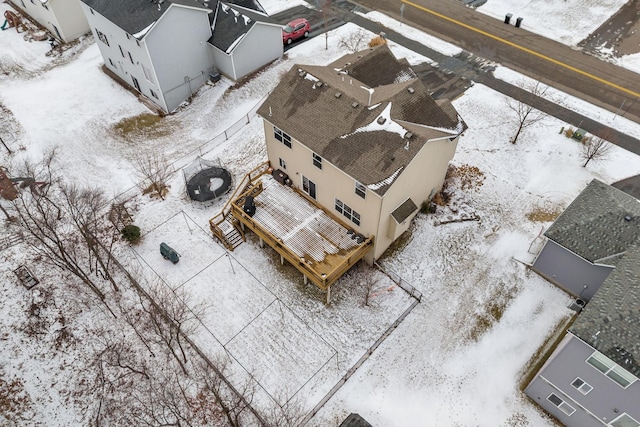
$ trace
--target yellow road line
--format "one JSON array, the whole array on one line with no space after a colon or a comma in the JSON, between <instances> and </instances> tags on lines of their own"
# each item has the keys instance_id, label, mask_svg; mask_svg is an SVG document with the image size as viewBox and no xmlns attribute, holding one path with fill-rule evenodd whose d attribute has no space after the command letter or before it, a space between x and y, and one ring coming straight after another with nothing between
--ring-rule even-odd
<instances>
[{"instance_id":1,"label":"yellow road line","mask_svg":"<svg viewBox=\"0 0 640 427\"><path fill-rule=\"evenodd\" d=\"M530 49L482 30L449 17L407 0L400 0L404 3L408 5L470 30L525 52L540 58L587 77L636 97L640 97L640 93L628 89L577 68L552 58Z\"/></svg>"}]
</instances>

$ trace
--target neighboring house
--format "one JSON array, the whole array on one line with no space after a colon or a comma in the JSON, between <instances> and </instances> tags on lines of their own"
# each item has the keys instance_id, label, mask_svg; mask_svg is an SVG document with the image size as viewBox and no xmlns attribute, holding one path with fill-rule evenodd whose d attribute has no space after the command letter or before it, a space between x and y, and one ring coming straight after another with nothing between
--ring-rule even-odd
<instances>
[{"instance_id":1,"label":"neighboring house","mask_svg":"<svg viewBox=\"0 0 640 427\"><path fill-rule=\"evenodd\" d=\"M220 71L235 79L240 78L282 55L282 40L271 35L274 31L273 24L258 24L253 20L263 16L267 19L256 1L238 1L244 6L232 6L199 0L82 0L84 12L98 44L107 68L163 111L172 112L206 82L216 67L216 58L220 59L222 66ZM235 38L223 52L209 43L217 43L217 37L225 40L232 32ZM225 28L216 32L218 36L212 38L216 14L220 17L219 23ZM230 58L231 66L223 61ZM248 7L256 7L257 11L251 11Z\"/></svg>"},{"instance_id":2,"label":"neighboring house","mask_svg":"<svg viewBox=\"0 0 640 427\"><path fill-rule=\"evenodd\" d=\"M12 4L22 11L48 30L54 37L63 42L68 43L89 32L90 28L85 15L82 10L80 0L12 0Z\"/></svg>"},{"instance_id":3,"label":"neighboring house","mask_svg":"<svg viewBox=\"0 0 640 427\"><path fill-rule=\"evenodd\" d=\"M544 234L545 244L533 263L532 269L572 295L585 301L590 300L630 246L640 239L640 203L633 197L617 189L594 179L556 220Z\"/></svg>"},{"instance_id":4,"label":"neighboring house","mask_svg":"<svg viewBox=\"0 0 640 427\"><path fill-rule=\"evenodd\" d=\"M368 263L380 257L393 241L407 230L413 217L418 213L420 206L441 189L449 163L455 152L459 136L467 127L448 101L436 102L405 60L397 60L385 44L343 57L328 66L295 65L283 78L258 111L264 120L268 159L271 165L287 175L293 184L326 209L340 217L358 233L374 240L374 248L366 256Z\"/></svg>"},{"instance_id":5,"label":"neighboring house","mask_svg":"<svg viewBox=\"0 0 640 427\"><path fill-rule=\"evenodd\" d=\"M525 393L548 412L568 427L640 427L640 331L640 201L597 180L593 180L556 221L544 235L549 239L533 267L573 294L590 301L578 315L559 344L526 388ZM539 262L542 256L549 259ZM572 280L571 271L577 278ZM558 258L553 263L552 256Z\"/></svg>"},{"instance_id":6,"label":"neighboring house","mask_svg":"<svg viewBox=\"0 0 640 427\"><path fill-rule=\"evenodd\" d=\"M266 14L235 5L219 2L216 9L212 27L213 33L209 41L213 49L213 55L216 68L221 73L234 80L238 80L272 61L281 57L283 53L283 49L281 25L272 23Z\"/></svg>"}]
</instances>

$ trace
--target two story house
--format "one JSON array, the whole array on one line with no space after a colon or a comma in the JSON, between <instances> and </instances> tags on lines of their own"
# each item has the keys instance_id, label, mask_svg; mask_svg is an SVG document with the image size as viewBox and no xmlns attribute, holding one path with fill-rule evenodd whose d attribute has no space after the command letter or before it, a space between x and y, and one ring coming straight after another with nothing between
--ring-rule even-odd
<instances>
[{"instance_id":1,"label":"two story house","mask_svg":"<svg viewBox=\"0 0 640 427\"><path fill-rule=\"evenodd\" d=\"M565 333L563 338L525 389L525 394L568 427L640 427L640 421L640 324L640 202L632 196L594 179L558 218L545 234L546 242L532 268L577 298L588 302Z\"/></svg>"},{"instance_id":2,"label":"two story house","mask_svg":"<svg viewBox=\"0 0 640 427\"><path fill-rule=\"evenodd\" d=\"M355 232L367 237L375 236L374 245L365 258L370 263L381 256L394 240L407 230L413 217L418 213L420 206L441 189L449 163L455 152L458 140L466 125L448 101L436 102L405 60L397 60L386 44L342 57L327 66L294 65L257 111L264 121L268 159L273 168L288 176L292 183L318 204L348 223Z\"/></svg>"},{"instance_id":3,"label":"two story house","mask_svg":"<svg viewBox=\"0 0 640 427\"><path fill-rule=\"evenodd\" d=\"M220 2L195 0L82 0L83 9L108 69L164 112L172 112L205 83L216 69L233 79L238 79L281 56L283 51L280 28L269 22L263 22L259 19L269 20L260 7L256 11L248 8L259 4L255 1L242 1L240 6ZM216 59L221 65L216 68ZM222 27L215 31L215 25Z\"/></svg>"},{"instance_id":4,"label":"two story house","mask_svg":"<svg viewBox=\"0 0 640 427\"><path fill-rule=\"evenodd\" d=\"M53 36L62 42L67 43L76 39L90 31L89 25L81 7L81 0L13 0L12 4L48 30Z\"/></svg>"}]
</instances>

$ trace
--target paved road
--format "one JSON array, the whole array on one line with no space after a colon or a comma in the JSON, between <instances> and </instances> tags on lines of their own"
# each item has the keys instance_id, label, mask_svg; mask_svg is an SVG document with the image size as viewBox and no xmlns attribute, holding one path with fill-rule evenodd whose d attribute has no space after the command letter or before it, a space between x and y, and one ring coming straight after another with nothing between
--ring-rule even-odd
<instances>
[{"instance_id":1,"label":"paved road","mask_svg":"<svg viewBox=\"0 0 640 427\"><path fill-rule=\"evenodd\" d=\"M440 72L451 73L459 78L478 82L516 99L526 100L536 108L575 127L581 127L590 133L604 138L636 154L640 154L640 140L608 127L590 118L574 112L545 99L532 97L516 86L494 78L490 71L494 68L486 64L487 48L480 49L483 55L477 55L467 52L452 58L403 36L361 16L355 12L367 12L371 10L361 4L377 2L386 5L386 0L360 0L359 5L346 0L332 0L332 13L328 14L329 19L323 24L322 16L318 11L299 6L272 17L282 23L298 16L307 17L312 24L312 36L320 35L325 28L333 28L347 22L352 22L374 33L384 31L389 39L414 51L432 59L439 64ZM560 86L543 79L547 83L564 91L597 104L590 96L571 88ZM619 104L614 111L634 121L633 113L626 110L633 107L632 101L626 102L622 110ZM494 27L503 28L516 32L521 30L507 25L493 19L479 16ZM428 71L418 74L432 80L424 83L433 91L439 88L430 85L433 81L433 73ZM603 63L597 59L578 52L578 56L587 58L596 64L611 65ZM392 1L398 8L396 12L375 8L391 15L399 13L400 1ZM458 45L454 40L440 34L434 35ZM551 42L559 49L573 51L566 46ZM410 24L426 32L431 32L426 27L412 23ZM463 10L469 13L481 15L477 12L462 5ZM467 85L457 82L454 87L463 90ZM407 22L408 4L404 13L404 22ZM640 78L637 74L628 72L636 79L635 85ZM455 91L445 92L443 98L455 93ZM532 35L532 39L543 39L539 36ZM505 64L515 69L521 69L517 66ZM490 38L488 42L500 43ZM539 80L541 76L531 76ZM614 91L612 87L604 90ZM313 4L315 0L309 0ZM553 71L549 71L552 77Z\"/></svg>"}]
</instances>

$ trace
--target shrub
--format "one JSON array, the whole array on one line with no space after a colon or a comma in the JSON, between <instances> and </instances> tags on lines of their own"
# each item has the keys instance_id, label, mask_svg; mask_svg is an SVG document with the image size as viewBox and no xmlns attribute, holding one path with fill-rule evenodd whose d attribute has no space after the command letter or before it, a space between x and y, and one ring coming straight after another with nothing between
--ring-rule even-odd
<instances>
[{"instance_id":1,"label":"shrub","mask_svg":"<svg viewBox=\"0 0 640 427\"><path fill-rule=\"evenodd\" d=\"M122 229L121 233L123 238L127 241L132 244L137 244L140 240L140 228L132 224L129 224Z\"/></svg>"}]
</instances>

